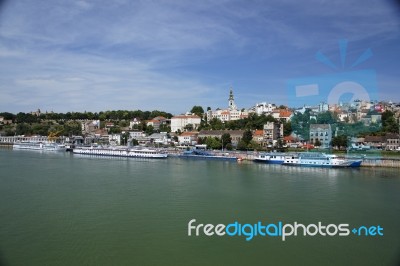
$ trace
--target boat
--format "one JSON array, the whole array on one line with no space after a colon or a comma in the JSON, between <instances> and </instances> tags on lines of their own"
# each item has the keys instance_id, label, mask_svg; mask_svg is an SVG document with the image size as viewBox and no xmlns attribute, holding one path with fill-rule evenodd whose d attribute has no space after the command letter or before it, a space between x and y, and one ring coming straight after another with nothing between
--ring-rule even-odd
<instances>
[{"instance_id":1,"label":"boat","mask_svg":"<svg viewBox=\"0 0 400 266\"><path fill-rule=\"evenodd\" d=\"M31 150L50 151L65 151L66 149L65 145L56 143L54 142L43 142L27 141L23 141L21 142L17 142L13 144L13 149L18 150Z\"/></svg>"},{"instance_id":2,"label":"boat","mask_svg":"<svg viewBox=\"0 0 400 266\"><path fill-rule=\"evenodd\" d=\"M286 154L284 153L278 153L272 152L274 153L260 153L253 161L255 162L271 164L283 164Z\"/></svg>"},{"instance_id":3,"label":"boat","mask_svg":"<svg viewBox=\"0 0 400 266\"><path fill-rule=\"evenodd\" d=\"M160 159L167 158L168 154L161 150L152 149L139 147L135 146L136 147L116 146L111 146L105 147L99 146L97 147L92 146L88 147L76 147L71 150L75 154L88 155L105 156L124 157L135 158L139 158Z\"/></svg>"},{"instance_id":4,"label":"boat","mask_svg":"<svg viewBox=\"0 0 400 266\"><path fill-rule=\"evenodd\" d=\"M200 159L217 160L234 161L238 161L238 159L237 157L233 157L226 154L216 155L210 153L204 150L196 149L192 150L189 150L185 151L182 153L177 155L176 157L180 158L195 159Z\"/></svg>"},{"instance_id":5,"label":"boat","mask_svg":"<svg viewBox=\"0 0 400 266\"><path fill-rule=\"evenodd\" d=\"M317 152L304 152L302 153L293 154L289 155L286 155L284 160L283 165L299 166L314 167L342 168L350 167L353 168L361 166L362 160L360 159L350 159L340 158L336 155L328 154Z\"/></svg>"}]
</instances>

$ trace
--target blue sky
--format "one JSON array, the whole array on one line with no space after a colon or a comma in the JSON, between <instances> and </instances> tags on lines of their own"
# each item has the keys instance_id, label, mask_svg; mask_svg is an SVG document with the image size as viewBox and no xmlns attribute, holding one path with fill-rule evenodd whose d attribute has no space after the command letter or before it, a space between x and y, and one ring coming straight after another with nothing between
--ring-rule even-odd
<instances>
[{"instance_id":1,"label":"blue sky","mask_svg":"<svg viewBox=\"0 0 400 266\"><path fill-rule=\"evenodd\" d=\"M15 0L3 2L0 9L0 111L27 112L38 109L57 112L78 111L94 111L124 109L163 110L176 114L188 111L194 105L209 106L213 108L226 107L229 89L233 88L237 105L241 108L253 106L257 102L270 102L280 104L288 104L291 92L287 88L288 80L325 75L333 75L342 71L375 70L380 99L399 101L400 37L400 8L391 1L374 0L298 1L292 0L246 1L211 0L199 1L135 1L131 0L89 1L48 1ZM315 55L319 50L340 67L335 70L316 60ZM346 63L342 69L338 42L342 39L348 39ZM374 55L353 69L348 68L369 47ZM307 99L301 99L297 104L307 103Z\"/></svg>"}]
</instances>

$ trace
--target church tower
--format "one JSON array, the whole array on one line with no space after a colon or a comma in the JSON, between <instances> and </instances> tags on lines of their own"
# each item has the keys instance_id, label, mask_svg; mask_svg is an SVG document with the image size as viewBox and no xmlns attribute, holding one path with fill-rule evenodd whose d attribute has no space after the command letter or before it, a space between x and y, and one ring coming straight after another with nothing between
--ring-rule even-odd
<instances>
[{"instance_id":1,"label":"church tower","mask_svg":"<svg viewBox=\"0 0 400 266\"><path fill-rule=\"evenodd\" d=\"M232 110L236 110L237 108L234 101L234 98L232 89L230 89L230 95L228 101L229 109Z\"/></svg>"}]
</instances>

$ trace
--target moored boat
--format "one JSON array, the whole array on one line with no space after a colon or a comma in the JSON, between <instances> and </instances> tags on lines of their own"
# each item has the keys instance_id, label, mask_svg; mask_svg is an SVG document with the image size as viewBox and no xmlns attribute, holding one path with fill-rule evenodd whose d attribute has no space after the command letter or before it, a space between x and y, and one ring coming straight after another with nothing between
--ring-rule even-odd
<instances>
[{"instance_id":1,"label":"moored boat","mask_svg":"<svg viewBox=\"0 0 400 266\"><path fill-rule=\"evenodd\" d=\"M284 160L283 165L302 166L311 167L321 167L336 168L357 167L361 167L362 159L348 159L340 158L336 155L322 153L316 152L305 152L301 153L286 155Z\"/></svg>"},{"instance_id":2,"label":"moored boat","mask_svg":"<svg viewBox=\"0 0 400 266\"><path fill-rule=\"evenodd\" d=\"M234 161L238 161L238 158L222 154L223 155L215 155L203 150L193 149L195 150L189 150L177 155L176 157L180 158L195 159L200 159L217 160Z\"/></svg>"},{"instance_id":3,"label":"moored boat","mask_svg":"<svg viewBox=\"0 0 400 266\"><path fill-rule=\"evenodd\" d=\"M168 154L161 150L137 147L124 147L120 146L102 147L96 147L90 146L92 147L76 147L72 150L74 154L90 155L103 156L126 157L135 158L139 158L160 159L167 158Z\"/></svg>"},{"instance_id":4,"label":"moored boat","mask_svg":"<svg viewBox=\"0 0 400 266\"><path fill-rule=\"evenodd\" d=\"M286 154L284 153L260 153L254 160L254 162L264 163L271 164L283 164Z\"/></svg>"},{"instance_id":5,"label":"moored boat","mask_svg":"<svg viewBox=\"0 0 400 266\"><path fill-rule=\"evenodd\" d=\"M31 150L50 151L65 151L66 149L65 145L56 143L54 142L41 142L27 141L25 142L17 142L13 144L13 149L18 150Z\"/></svg>"}]
</instances>

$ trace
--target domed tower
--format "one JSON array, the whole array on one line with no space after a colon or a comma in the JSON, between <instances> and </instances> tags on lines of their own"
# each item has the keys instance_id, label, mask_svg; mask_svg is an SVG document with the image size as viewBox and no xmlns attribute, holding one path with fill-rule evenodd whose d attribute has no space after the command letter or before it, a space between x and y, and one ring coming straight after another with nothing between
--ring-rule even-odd
<instances>
[{"instance_id":1,"label":"domed tower","mask_svg":"<svg viewBox=\"0 0 400 266\"><path fill-rule=\"evenodd\" d=\"M232 89L230 89L230 95L228 101L228 105L230 110L236 110L237 108L234 101L234 98Z\"/></svg>"}]
</instances>

